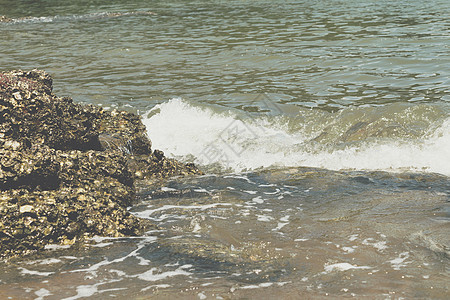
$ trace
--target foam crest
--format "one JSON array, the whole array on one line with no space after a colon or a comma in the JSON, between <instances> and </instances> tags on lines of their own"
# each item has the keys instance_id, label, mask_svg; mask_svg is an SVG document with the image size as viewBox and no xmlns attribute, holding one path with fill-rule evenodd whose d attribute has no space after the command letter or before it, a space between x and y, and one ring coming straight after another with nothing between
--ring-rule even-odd
<instances>
[{"instance_id":1,"label":"foam crest","mask_svg":"<svg viewBox=\"0 0 450 300\"><path fill-rule=\"evenodd\" d=\"M239 111L224 111L212 106L203 106L180 99L173 99L165 103L155 106L143 121L146 126L154 148L163 150L166 155L192 161L203 166L220 165L224 170L241 171L272 167L292 167L303 166L325 168L334 170L349 169L363 170L418 171L434 172L450 175L450 118L444 116L438 124L427 124L425 133L418 136L399 136L399 130L386 127L379 129L373 127L376 122L368 124L357 119L351 120L337 129L330 128L333 124L333 119L339 117L341 113L324 117L323 112L310 116L308 120L297 118L293 120L285 116L269 116L265 115L251 116ZM320 141L319 138L334 130L344 133L333 140ZM385 137L388 130L394 132L391 136ZM386 116L380 116L379 120L385 120Z\"/></svg>"}]
</instances>

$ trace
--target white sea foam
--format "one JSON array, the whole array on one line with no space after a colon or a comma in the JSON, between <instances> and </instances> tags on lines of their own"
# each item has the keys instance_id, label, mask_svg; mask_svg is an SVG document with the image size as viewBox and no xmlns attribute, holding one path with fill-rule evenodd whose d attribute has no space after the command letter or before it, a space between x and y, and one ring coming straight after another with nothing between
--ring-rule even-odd
<instances>
[{"instance_id":1,"label":"white sea foam","mask_svg":"<svg viewBox=\"0 0 450 300\"><path fill-rule=\"evenodd\" d=\"M366 266L360 266L354 265L347 263L335 263L337 264L326 265L324 266L325 272L323 273L327 273L335 271L346 271L352 269L369 269L372 267Z\"/></svg>"},{"instance_id":2,"label":"white sea foam","mask_svg":"<svg viewBox=\"0 0 450 300\"><path fill-rule=\"evenodd\" d=\"M103 243L100 243L92 245L90 246L92 247L96 247L100 248L109 246L113 244L113 242L107 242Z\"/></svg>"},{"instance_id":3,"label":"white sea foam","mask_svg":"<svg viewBox=\"0 0 450 300\"><path fill-rule=\"evenodd\" d=\"M142 218L150 218L150 217L153 213L166 210L177 209L181 209L185 210L190 209L194 209L205 210L219 206L231 206L231 204L229 203L212 203L214 204L198 205L165 205L161 207L153 209L149 209L141 212L135 212L134 215L135 215Z\"/></svg>"},{"instance_id":4,"label":"white sea foam","mask_svg":"<svg viewBox=\"0 0 450 300\"><path fill-rule=\"evenodd\" d=\"M30 275L45 276L49 276L55 273L53 272L43 272L31 270L26 269L26 268L21 267L17 268L19 269L22 275Z\"/></svg>"},{"instance_id":5,"label":"white sea foam","mask_svg":"<svg viewBox=\"0 0 450 300\"><path fill-rule=\"evenodd\" d=\"M42 289L35 291L35 295L38 296L35 300L41 300L48 296L50 296L53 294L51 293L50 292L50 291L44 288L40 288Z\"/></svg>"},{"instance_id":6,"label":"white sea foam","mask_svg":"<svg viewBox=\"0 0 450 300\"><path fill-rule=\"evenodd\" d=\"M409 252L403 252L399 254L397 258L390 260L391 265L394 270L400 270L401 267L404 267L411 262L406 262L406 261L409 257Z\"/></svg>"},{"instance_id":7,"label":"white sea foam","mask_svg":"<svg viewBox=\"0 0 450 300\"><path fill-rule=\"evenodd\" d=\"M355 246L353 247L342 247L342 250L347 252L348 253L353 253L355 250Z\"/></svg>"},{"instance_id":8,"label":"white sea foam","mask_svg":"<svg viewBox=\"0 0 450 300\"><path fill-rule=\"evenodd\" d=\"M372 238L368 238L363 241L362 244L372 246L378 250L379 251L383 251L388 248L387 243L386 241L376 241Z\"/></svg>"},{"instance_id":9,"label":"white sea foam","mask_svg":"<svg viewBox=\"0 0 450 300\"><path fill-rule=\"evenodd\" d=\"M53 250L66 249L70 248L71 245L63 245L53 244L49 244L44 246L44 249L49 250Z\"/></svg>"},{"instance_id":10,"label":"white sea foam","mask_svg":"<svg viewBox=\"0 0 450 300\"><path fill-rule=\"evenodd\" d=\"M126 255L122 256L122 257L111 260L110 260L106 258L103 260L99 262L89 266L88 268L80 269L75 269L67 272L85 272L90 273L95 275L98 270L105 267L109 265L112 265L119 262L122 262L131 257L137 257L139 256L139 252L147 245L156 241L158 237L149 236L147 237L142 237L142 240L138 243L137 248L132 251Z\"/></svg>"},{"instance_id":11,"label":"white sea foam","mask_svg":"<svg viewBox=\"0 0 450 300\"><path fill-rule=\"evenodd\" d=\"M180 99L173 99L165 103L155 106L143 121L147 128L154 147L162 150L169 156L189 159L193 157L195 162L201 165L218 164L225 168L230 168L235 171L251 170L262 167L279 166L291 167L302 166L317 167L338 170L345 169L401 171L405 170L434 172L450 175L450 118L446 119L423 139L386 139L382 138L372 139L343 147L337 147L332 144L318 147L311 143L311 136L317 136L322 131L306 134L307 130L311 131L313 127L305 123L295 130L289 129L288 124L273 117L250 117L239 112L227 111L219 111L212 108L193 104Z\"/></svg>"},{"instance_id":12,"label":"white sea foam","mask_svg":"<svg viewBox=\"0 0 450 300\"><path fill-rule=\"evenodd\" d=\"M260 215L256 214L257 218L258 221L265 222L269 222L273 220L274 218L270 216L266 215Z\"/></svg>"},{"instance_id":13,"label":"white sea foam","mask_svg":"<svg viewBox=\"0 0 450 300\"><path fill-rule=\"evenodd\" d=\"M241 286L240 289L253 289L269 287L275 284L272 282L263 282L265 283L261 283L257 285L251 285Z\"/></svg>"},{"instance_id":14,"label":"white sea foam","mask_svg":"<svg viewBox=\"0 0 450 300\"><path fill-rule=\"evenodd\" d=\"M149 270L143 273L139 274L133 276L145 281L157 281L171 277L176 276L182 275L187 276L192 274L192 273L185 270L185 269L190 268L193 266L191 265L183 265L172 271L161 272L158 268L152 268Z\"/></svg>"},{"instance_id":15,"label":"white sea foam","mask_svg":"<svg viewBox=\"0 0 450 300\"><path fill-rule=\"evenodd\" d=\"M358 234L353 234L349 237L349 241L354 241L358 239Z\"/></svg>"},{"instance_id":16,"label":"white sea foam","mask_svg":"<svg viewBox=\"0 0 450 300\"><path fill-rule=\"evenodd\" d=\"M289 223L286 223L278 222L277 227L271 230L273 231L277 231L281 229Z\"/></svg>"},{"instance_id":17,"label":"white sea foam","mask_svg":"<svg viewBox=\"0 0 450 300\"><path fill-rule=\"evenodd\" d=\"M258 204L261 204L265 201L260 197L262 196L258 196L254 198L253 197L252 201Z\"/></svg>"},{"instance_id":18,"label":"white sea foam","mask_svg":"<svg viewBox=\"0 0 450 300\"><path fill-rule=\"evenodd\" d=\"M53 258L49 258L47 259L36 260L34 261L26 262L26 264L31 265L35 264L46 265L60 263L63 261L60 259Z\"/></svg>"},{"instance_id":19,"label":"white sea foam","mask_svg":"<svg viewBox=\"0 0 450 300\"><path fill-rule=\"evenodd\" d=\"M66 300L73 300L88 297L95 295L93 294L102 293L107 291L109 290L105 290L99 291L98 287L106 283L100 282L92 285L81 285L76 287L77 294L73 296L65 298L63 299ZM117 282L117 280L111 280L109 283ZM112 289L115 290L119 290L117 289Z\"/></svg>"}]
</instances>

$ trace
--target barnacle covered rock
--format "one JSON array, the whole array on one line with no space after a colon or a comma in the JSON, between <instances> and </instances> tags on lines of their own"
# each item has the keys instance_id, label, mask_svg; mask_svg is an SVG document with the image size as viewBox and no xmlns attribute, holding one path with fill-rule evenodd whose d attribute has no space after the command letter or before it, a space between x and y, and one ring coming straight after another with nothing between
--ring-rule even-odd
<instances>
[{"instance_id":1,"label":"barnacle covered rock","mask_svg":"<svg viewBox=\"0 0 450 300\"><path fill-rule=\"evenodd\" d=\"M95 235L112 236L136 235L151 224L130 214L127 210L135 198L134 180L148 178L164 178L170 176L202 173L192 164L186 165L165 157L161 151L151 149L151 143L146 134L146 129L139 117L129 112L109 111L90 105L75 104L70 98L58 98L52 92L52 78L44 71L34 70L29 72L15 71L0 73L0 259L41 249L52 243L71 244L78 240Z\"/></svg>"}]
</instances>

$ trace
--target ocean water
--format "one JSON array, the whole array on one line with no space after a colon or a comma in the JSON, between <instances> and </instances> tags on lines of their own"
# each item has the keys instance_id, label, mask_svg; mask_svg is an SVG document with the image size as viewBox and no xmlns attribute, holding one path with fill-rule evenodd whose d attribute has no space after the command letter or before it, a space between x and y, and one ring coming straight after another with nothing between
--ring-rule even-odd
<instances>
[{"instance_id":1,"label":"ocean water","mask_svg":"<svg viewBox=\"0 0 450 300\"><path fill-rule=\"evenodd\" d=\"M0 13L13 21L0 24L0 70L43 68L53 76L55 95L72 97L75 101L135 112L141 115L154 148L182 161L196 163L207 175L196 177L171 179L162 183L138 182L139 196L129 212L157 223L159 227L139 237L121 238L97 237L85 244L71 247L50 246L41 254L0 263L0 299L82 299L86 298L149 299L298 299L333 298L408 299L448 299L450 276L450 7L447 0L417 1L363 1L343 0L299 1L218 0L206 1L0 1Z\"/></svg>"}]
</instances>

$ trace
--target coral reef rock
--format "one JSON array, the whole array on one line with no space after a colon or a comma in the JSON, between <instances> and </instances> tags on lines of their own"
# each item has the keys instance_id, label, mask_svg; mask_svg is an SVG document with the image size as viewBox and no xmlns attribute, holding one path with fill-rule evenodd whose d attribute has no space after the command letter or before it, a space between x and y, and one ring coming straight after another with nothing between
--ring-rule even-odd
<instances>
[{"instance_id":1,"label":"coral reef rock","mask_svg":"<svg viewBox=\"0 0 450 300\"><path fill-rule=\"evenodd\" d=\"M197 174L202 174L194 165L181 163L175 160L166 158L160 150L151 150L151 143L146 134L146 129L137 115L121 111L106 111L99 107L73 103L72 99L56 97L52 92L52 79L45 71L33 70L28 72L14 71L0 73L0 259L41 250L50 244L70 245L76 241L96 235L113 236L138 235L151 224L130 214L127 209L136 197L135 184L136 179L161 179L171 176Z\"/></svg>"}]
</instances>

